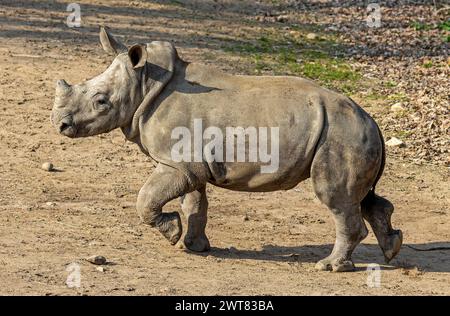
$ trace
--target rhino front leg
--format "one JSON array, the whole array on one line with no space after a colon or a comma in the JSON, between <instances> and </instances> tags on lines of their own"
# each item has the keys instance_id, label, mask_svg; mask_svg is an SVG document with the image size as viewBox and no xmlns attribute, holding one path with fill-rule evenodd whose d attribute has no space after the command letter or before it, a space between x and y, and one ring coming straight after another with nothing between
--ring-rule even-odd
<instances>
[{"instance_id":1,"label":"rhino front leg","mask_svg":"<svg viewBox=\"0 0 450 316\"><path fill-rule=\"evenodd\" d=\"M184 241L185 246L190 250L198 252L208 251L210 248L210 243L205 233L205 229L207 221L207 213L208 203L206 195L206 188L204 185L203 187L185 195L182 199L182 210L187 219L188 226Z\"/></svg>"},{"instance_id":2,"label":"rhino front leg","mask_svg":"<svg viewBox=\"0 0 450 316\"><path fill-rule=\"evenodd\" d=\"M137 210L142 222L156 228L161 232L163 236L167 238L172 245L176 244L182 235L182 226L180 216L178 212L164 213L162 211L163 206L170 201L189 192L189 184L185 175L173 168L159 164L153 173L142 188L139 193L137 201Z\"/></svg>"}]
</instances>

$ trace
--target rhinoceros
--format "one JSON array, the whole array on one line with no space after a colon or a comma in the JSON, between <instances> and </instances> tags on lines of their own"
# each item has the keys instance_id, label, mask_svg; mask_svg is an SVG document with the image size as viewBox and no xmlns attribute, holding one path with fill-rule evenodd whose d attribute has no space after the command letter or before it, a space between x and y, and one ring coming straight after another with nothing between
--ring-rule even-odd
<instances>
[{"instance_id":1,"label":"rhinoceros","mask_svg":"<svg viewBox=\"0 0 450 316\"><path fill-rule=\"evenodd\" d=\"M392 228L391 218L394 208L389 201L375 194L375 187L383 172L385 164L385 150L383 137L375 121L350 98L322 87L310 80L291 76L257 76L231 75L209 66L184 61L178 56L176 48L170 42L158 41L127 47L112 35L106 27L100 27L100 42L104 50L115 57L110 66L100 75L76 85L69 85L65 80L58 80L51 120L60 134L73 138L97 135L120 127L126 139L137 144L142 152L151 158L156 167L152 174L139 192L137 200L137 212L142 222L155 228L174 246L182 236L182 223L178 212L162 212L163 206L173 199L181 198L181 209L187 218L187 230L183 240L187 249L198 252L210 250L210 244L205 232L208 205L205 187L208 183L234 191L263 192L290 189L310 177L317 198L331 210L335 221L336 239L331 254L316 264L316 269L340 272L355 270L351 255L355 248L368 234L364 219L371 225L387 263L396 256L402 245L402 232ZM223 159L215 152L192 153L197 159L174 159L173 148L180 140L173 137L173 131L180 128L194 130L200 119L202 126L212 127L217 131L224 131L231 127L276 128L277 132L269 137L272 148L278 151L278 161L275 167L263 173L262 167L267 167L267 160L238 161L234 159ZM255 153L250 143L249 133L244 136L245 154ZM218 139L220 144L236 138L236 134ZM236 143L228 157L233 158Z\"/></svg>"}]
</instances>

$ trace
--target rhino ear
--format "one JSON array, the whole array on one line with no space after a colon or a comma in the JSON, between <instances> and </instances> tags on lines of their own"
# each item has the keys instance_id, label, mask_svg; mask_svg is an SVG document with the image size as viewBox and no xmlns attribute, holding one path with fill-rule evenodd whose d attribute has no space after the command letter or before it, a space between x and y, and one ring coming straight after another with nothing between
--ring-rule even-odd
<instances>
[{"instance_id":1,"label":"rhino ear","mask_svg":"<svg viewBox=\"0 0 450 316\"><path fill-rule=\"evenodd\" d=\"M132 64L134 69L140 68L140 67L144 66L147 60L147 53L146 46L138 44L133 46L128 50L128 55Z\"/></svg>"},{"instance_id":2,"label":"rhino ear","mask_svg":"<svg viewBox=\"0 0 450 316\"><path fill-rule=\"evenodd\" d=\"M114 56L127 51L127 47L119 41L113 37L106 26L102 26L100 29L100 35L99 33L100 41L100 42L104 50L109 54Z\"/></svg>"}]
</instances>

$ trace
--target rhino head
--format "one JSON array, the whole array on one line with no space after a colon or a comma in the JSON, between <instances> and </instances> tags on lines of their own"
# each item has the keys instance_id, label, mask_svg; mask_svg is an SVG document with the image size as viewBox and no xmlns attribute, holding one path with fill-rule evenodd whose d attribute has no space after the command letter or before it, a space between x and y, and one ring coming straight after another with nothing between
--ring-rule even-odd
<instances>
[{"instance_id":1,"label":"rhino head","mask_svg":"<svg viewBox=\"0 0 450 316\"><path fill-rule=\"evenodd\" d=\"M139 108L147 106L150 100L158 94L163 86L169 81L172 76L176 52L172 44L165 42L155 42L145 45L138 44L128 48L110 34L103 26L100 30L100 42L104 50L115 57L110 66L100 75L76 85L70 85L63 79L57 81L54 104L51 115L51 121L60 134L73 138L78 137L86 137L108 132L116 128L121 127L127 137L135 132L136 124L133 120Z\"/></svg>"}]
</instances>

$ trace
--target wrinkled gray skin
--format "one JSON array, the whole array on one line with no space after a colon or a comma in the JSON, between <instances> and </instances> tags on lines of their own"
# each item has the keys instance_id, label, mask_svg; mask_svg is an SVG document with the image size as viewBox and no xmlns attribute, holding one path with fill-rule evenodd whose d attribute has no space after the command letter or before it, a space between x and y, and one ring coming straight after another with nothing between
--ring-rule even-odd
<instances>
[{"instance_id":1,"label":"wrinkled gray skin","mask_svg":"<svg viewBox=\"0 0 450 316\"><path fill-rule=\"evenodd\" d=\"M137 210L143 222L156 228L174 245L183 234L179 212L165 213L161 209L169 201L181 196L181 208L187 218L188 226L184 241L187 248L194 251L206 251L211 247L205 232L208 205L205 188L208 183L232 190L260 192L290 189L311 176L316 196L332 211L336 226L336 240L332 253L315 265L319 270L346 271L355 269L351 257L353 250L369 233L363 219L368 221L375 233L386 260L390 260L399 252L402 241L402 232L391 227L392 203L374 194L375 186L383 171L385 155L383 138L376 124L370 116L350 99L323 88L308 80L294 77L274 77L232 76L202 65L185 62L179 58L174 47L168 42L153 42L146 45L136 45L128 49L102 27L99 38L104 49L116 58L100 76L71 87L63 79L57 82L56 95L51 120L60 133L69 137L85 137L107 132L120 127L128 140L137 143L143 152L152 158L157 167L140 191L137 201ZM279 127L279 169L274 173L260 173L261 163L249 162L174 162L171 158L171 149L176 140L171 139L171 132L175 127L184 126L193 130L193 119L203 119L203 127L216 126L225 131L226 126Z\"/></svg>"}]
</instances>

